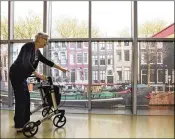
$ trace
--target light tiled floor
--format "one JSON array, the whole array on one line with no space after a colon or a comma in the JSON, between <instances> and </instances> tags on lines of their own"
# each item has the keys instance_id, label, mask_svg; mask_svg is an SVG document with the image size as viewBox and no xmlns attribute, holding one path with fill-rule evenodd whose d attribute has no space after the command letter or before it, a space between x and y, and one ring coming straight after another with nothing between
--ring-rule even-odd
<instances>
[{"instance_id":1,"label":"light tiled floor","mask_svg":"<svg viewBox=\"0 0 175 139\"><path fill-rule=\"evenodd\" d=\"M145 116L123 115L111 115L89 114L70 114L66 113L67 122L63 128L58 129L53 125L52 120L48 120L44 122L40 125L37 134L32 138L174 138L174 116ZM21 133L16 134L15 130L13 127L13 117L14 111L10 110L1 110L1 138L24 138L24 135ZM42 118L41 112L35 112L31 117L31 121L36 121Z\"/></svg>"}]
</instances>

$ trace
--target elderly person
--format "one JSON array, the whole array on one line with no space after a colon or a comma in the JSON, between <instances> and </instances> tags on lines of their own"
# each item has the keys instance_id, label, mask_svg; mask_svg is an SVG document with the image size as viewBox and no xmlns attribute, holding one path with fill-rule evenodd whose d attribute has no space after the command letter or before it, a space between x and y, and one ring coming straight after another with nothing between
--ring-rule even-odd
<instances>
[{"instance_id":1,"label":"elderly person","mask_svg":"<svg viewBox=\"0 0 175 139\"><path fill-rule=\"evenodd\" d=\"M23 126L28 122L30 121L30 95L28 89L26 79L32 74L41 79L41 80L45 80L45 76L35 71L38 65L39 61L51 67L54 67L66 73L67 69L55 64L51 61L45 58L41 53L39 49L39 48L43 48L47 45L49 36L45 33L40 32L36 34L34 42L29 42L23 45L17 58L11 66L10 68L9 75L12 86L14 91L15 101L15 110L14 121L15 125L14 125L17 131L22 131Z\"/></svg>"}]
</instances>

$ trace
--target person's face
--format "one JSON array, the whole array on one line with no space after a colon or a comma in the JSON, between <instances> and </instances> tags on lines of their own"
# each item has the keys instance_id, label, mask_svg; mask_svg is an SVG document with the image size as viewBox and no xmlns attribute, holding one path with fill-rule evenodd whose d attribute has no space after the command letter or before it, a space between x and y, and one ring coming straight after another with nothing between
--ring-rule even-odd
<instances>
[{"instance_id":1,"label":"person's face","mask_svg":"<svg viewBox=\"0 0 175 139\"><path fill-rule=\"evenodd\" d=\"M47 44L48 42L48 38L39 37L38 40L38 41L40 48L44 48Z\"/></svg>"}]
</instances>

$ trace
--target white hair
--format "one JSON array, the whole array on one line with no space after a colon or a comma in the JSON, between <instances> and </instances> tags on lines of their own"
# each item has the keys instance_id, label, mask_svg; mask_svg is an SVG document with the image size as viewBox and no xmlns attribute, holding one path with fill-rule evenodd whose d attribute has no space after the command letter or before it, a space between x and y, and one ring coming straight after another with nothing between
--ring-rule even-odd
<instances>
[{"instance_id":1,"label":"white hair","mask_svg":"<svg viewBox=\"0 0 175 139\"><path fill-rule=\"evenodd\" d=\"M35 36L35 42L38 37L44 38L47 38L48 40L49 36L47 33L43 32L38 32Z\"/></svg>"}]
</instances>

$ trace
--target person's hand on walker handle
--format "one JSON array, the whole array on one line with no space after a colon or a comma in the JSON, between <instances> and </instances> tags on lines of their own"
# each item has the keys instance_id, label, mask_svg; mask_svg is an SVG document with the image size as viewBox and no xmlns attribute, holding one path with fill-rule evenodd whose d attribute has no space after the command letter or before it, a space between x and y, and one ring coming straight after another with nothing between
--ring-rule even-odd
<instances>
[{"instance_id":1,"label":"person's hand on walker handle","mask_svg":"<svg viewBox=\"0 0 175 139\"><path fill-rule=\"evenodd\" d=\"M45 75L39 74L41 73L33 72L34 75L38 78L42 80L47 80L47 76Z\"/></svg>"}]
</instances>

